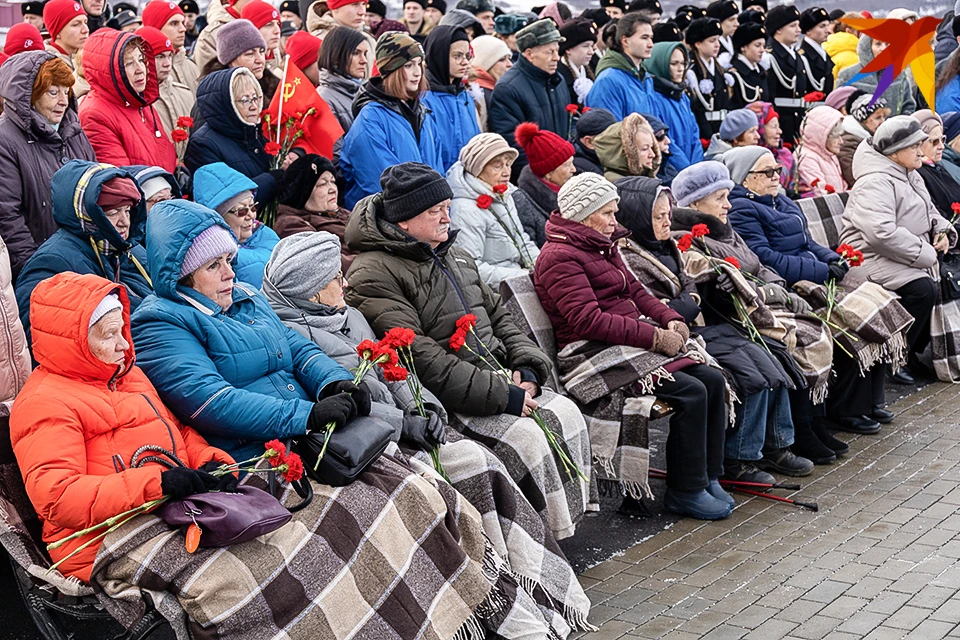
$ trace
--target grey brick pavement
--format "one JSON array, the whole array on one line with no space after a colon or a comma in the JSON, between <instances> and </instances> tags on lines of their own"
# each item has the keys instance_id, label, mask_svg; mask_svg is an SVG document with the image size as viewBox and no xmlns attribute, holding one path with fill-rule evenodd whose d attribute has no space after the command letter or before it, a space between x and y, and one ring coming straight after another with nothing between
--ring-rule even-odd
<instances>
[{"instance_id":1,"label":"grey brick pavement","mask_svg":"<svg viewBox=\"0 0 960 640\"><path fill-rule=\"evenodd\" d=\"M725 639L879 640L960 638L960 388L936 383L893 405L899 417L876 436L851 437L851 453L836 464L817 468L814 475L800 480L805 487L797 495L820 504L818 514L762 499L736 495L738 505L730 519L714 523L685 519L616 557L584 571L579 577L593 603L591 621L601 629L585 636L588 640L667 638L672 640Z\"/></svg>"}]
</instances>

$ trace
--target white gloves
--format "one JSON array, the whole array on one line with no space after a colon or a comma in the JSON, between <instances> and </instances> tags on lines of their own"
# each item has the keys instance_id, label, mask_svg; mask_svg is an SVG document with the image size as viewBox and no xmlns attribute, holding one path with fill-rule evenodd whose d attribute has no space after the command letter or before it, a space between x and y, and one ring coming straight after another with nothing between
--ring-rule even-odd
<instances>
[{"instance_id":1,"label":"white gloves","mask_svg":"<svg viewBox=\"0 0 960 640\"><path fill-rule=\"evenodd\" d=\"M771 63L772 57L770 53L765 51L763 54L759 63L759 66L765 70L769 70Z\"/></svg>"}]
</instances>

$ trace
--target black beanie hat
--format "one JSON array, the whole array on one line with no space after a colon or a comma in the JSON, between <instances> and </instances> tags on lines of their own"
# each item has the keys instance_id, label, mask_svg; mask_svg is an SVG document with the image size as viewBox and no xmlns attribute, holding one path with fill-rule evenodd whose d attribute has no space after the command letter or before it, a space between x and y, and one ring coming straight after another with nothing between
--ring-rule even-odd
<instances>
[{"instance_id":1,"label":"black beanie hat","mask_svg":"<svg viewBox=\"0 0 960 640\"><path fill-rule=\"evenodd\" d=\"M736 53L740 53L741 48L756 40L761 39L766 41L767 37L767 30L763 25L755 22L747 22L738 27L732 37L732 44Z\"/></svg>"},{"instance_id":2,"label":"black beanie hat","mask_svg":"<svg viewBox=\"0 0 960 640\"><path fill-rule=\"evenodd\" d=\"M740 11L737 4L732 0L716 0L709 4L706 10L706 16L716 19L721 22L733 16L738 15Z\"/></svg>"},{"instance_id":3,"label":"black beanie hat","mask_svg":"<svg viewBox=\"0 0 960 640\"><path fill-rule=\"evenodd\" d=\"M846 11L842 9L835 9L831 11L828 14L831 21L837 21L845 15Z\"/></svg>"},{"instance_id":4,"label":"black beanie hat","mask_svg":"<svg viewBox=\"0 0 960 640\"><path fill-rule=\"evenodd\" d=\"M719 19L711 17L699 18L693 21L688 28L685 35L685 40L686 44L692 46L697 43L714 36L722 36L722 30Z\"/></svg>"},{"instance_id":5,"label":"black beanie hat","mask_svg":"<svg viewBox=\"0 0 960 640\"><path fill-rule=\"evenodd\" d=\"M394 224L411 219L430 209L445 200L453 198L452 190L444 177L429 166L421 163L407 162L389 167L382 174L380 180L382 190L383 206L382 219Z\"/></svg>"},{"instance_id":6,"label":"black beanie hat","mask_svg":"<svg viewBox=\"0 0 960 640\"><path fill-rule=\"evenodd\" d=\"M625 0L600 0L600 7L603 8L609 7L614 8L618 8L622 11L626 12L626 4Z\"/></svg>"},{"instance_id":7,"label":"black beanie hat","mask_svg":"<svg viewBox=\"0 0 960 640\"><path fill-rule=\"evenodd\" d=\"M330 160L322 156L314 154L306 154L289 165L283 176L280 188L280 203L296 209L303 209L310 197L318 179L325 172L330 172L336 181L338 175L336 169Z\"/></svg>"},{"instance_id":8,"label":"black beanie hat","mask_svg":"<svg viewBox=\"0 0 960 640\"><path fill-rule=\"evenodd\" d=\"M587 110L579 119L576 125L576 134L578 139L587 136L598 135L617 122L617 120L613 113L603 108L593 108Z\"/></svg>"},{"instance_id":9,"label":"black beanie hat","mask_svg":"<svg viewBox=\"0 0 960 640\"><path fill-rule=\"evenodd\" d=\"M767 14L765 21L765 26L770 37L774 36L778 30L791 23L800 20L800 14L796 7L792 5L779 5L770 10Z\"/></svg>"},{"instance_id":10,"label":"black beanie hat","mask_svg":"<svg viewBox=\"0 0 960 640\"><path fill-rule=\"evenodd\" d=\"M560 35L565 39L560 43L559 54L562 55L567 51L585 42L595 43L597 39L598 31L595 25L591 21L580 19L575 19L566 22L559 30Z\"/></svg>"},{"instance_id":11,"label":"black beanie hat","mask_svg":"<svg viewBox=\"0 0 960 640\"><path fill-rule=\"evenodd\" d=\"M662 22L658 23L653 26L653 41L655 44L661 42L683 42L683 35L680 29L673 21L668 22Z\"/></svg>"},{"instance_id":12,"label":"black beanie hat","mask_svg":"<svg viewBox=\"0 0 960 640\"><path fill-rule=\"evenodd\" d=\"M761 7L763 13L766 13L768 10L768 5L767 0L744 0L741 9L744 11L751 7Z\"/></svg>"},{"instance_id":13,"label":"black beanie hat","mask_svg":"<svg viewBox=\"0 0 960 640\"><path fill-rule=\"evenodd\" d=\"M663 14L662 4L658 0L632 0L628 6L627 12L636 12L641 11L649 13Z\"/></svg>"},{"instance_id":14,"label":"black beanie hat","mask_svg":"<svg viewBox=\"0 0 960 640\"><path fill-rule=\"evenodd\" d=\"M830 20L829 16L825 10L825 9L818 7L811 7L802 12L800 16L800 25L802 33L806 33L822 22Z\"/></svg>"}]
</instances>

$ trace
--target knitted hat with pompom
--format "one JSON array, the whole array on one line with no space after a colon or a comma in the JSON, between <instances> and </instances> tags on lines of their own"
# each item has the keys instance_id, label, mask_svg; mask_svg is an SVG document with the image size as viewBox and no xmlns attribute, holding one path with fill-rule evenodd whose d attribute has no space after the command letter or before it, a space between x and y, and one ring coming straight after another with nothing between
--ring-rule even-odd
<instances>
[{"instance_id":1,"label":"knitted hat with pompom","mask_svg":"<svg viewBox=\"0 0 960 640\"><path fill-rule=\"evenodd\" d=\"M536 123L525 122L518 125L515 131L515 138L517 142L523 149L527 156L531 170L537 177L543 177L560 166L575 155L575 150L572 144L551 131L541 130Z\"/></svg>"}]
</instances>

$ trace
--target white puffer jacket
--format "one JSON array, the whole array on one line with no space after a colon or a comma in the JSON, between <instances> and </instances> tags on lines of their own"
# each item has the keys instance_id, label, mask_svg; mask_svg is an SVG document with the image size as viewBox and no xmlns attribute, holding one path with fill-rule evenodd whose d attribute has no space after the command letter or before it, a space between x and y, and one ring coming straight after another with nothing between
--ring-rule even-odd
<instances>
[{"instance_id":1,"label":"white puffer jacket","mask_svg":"<svg viewBox=\"0 0 960 640\"><path fill-rule=\"evenodd\" d=\"M0 239L0 312L5 327L0 334L0 416L9 416L13 401L30 374L32 368L31 357L20 318L12 281L12 276L7 247Z\"/></svg>"}]
</instances>

